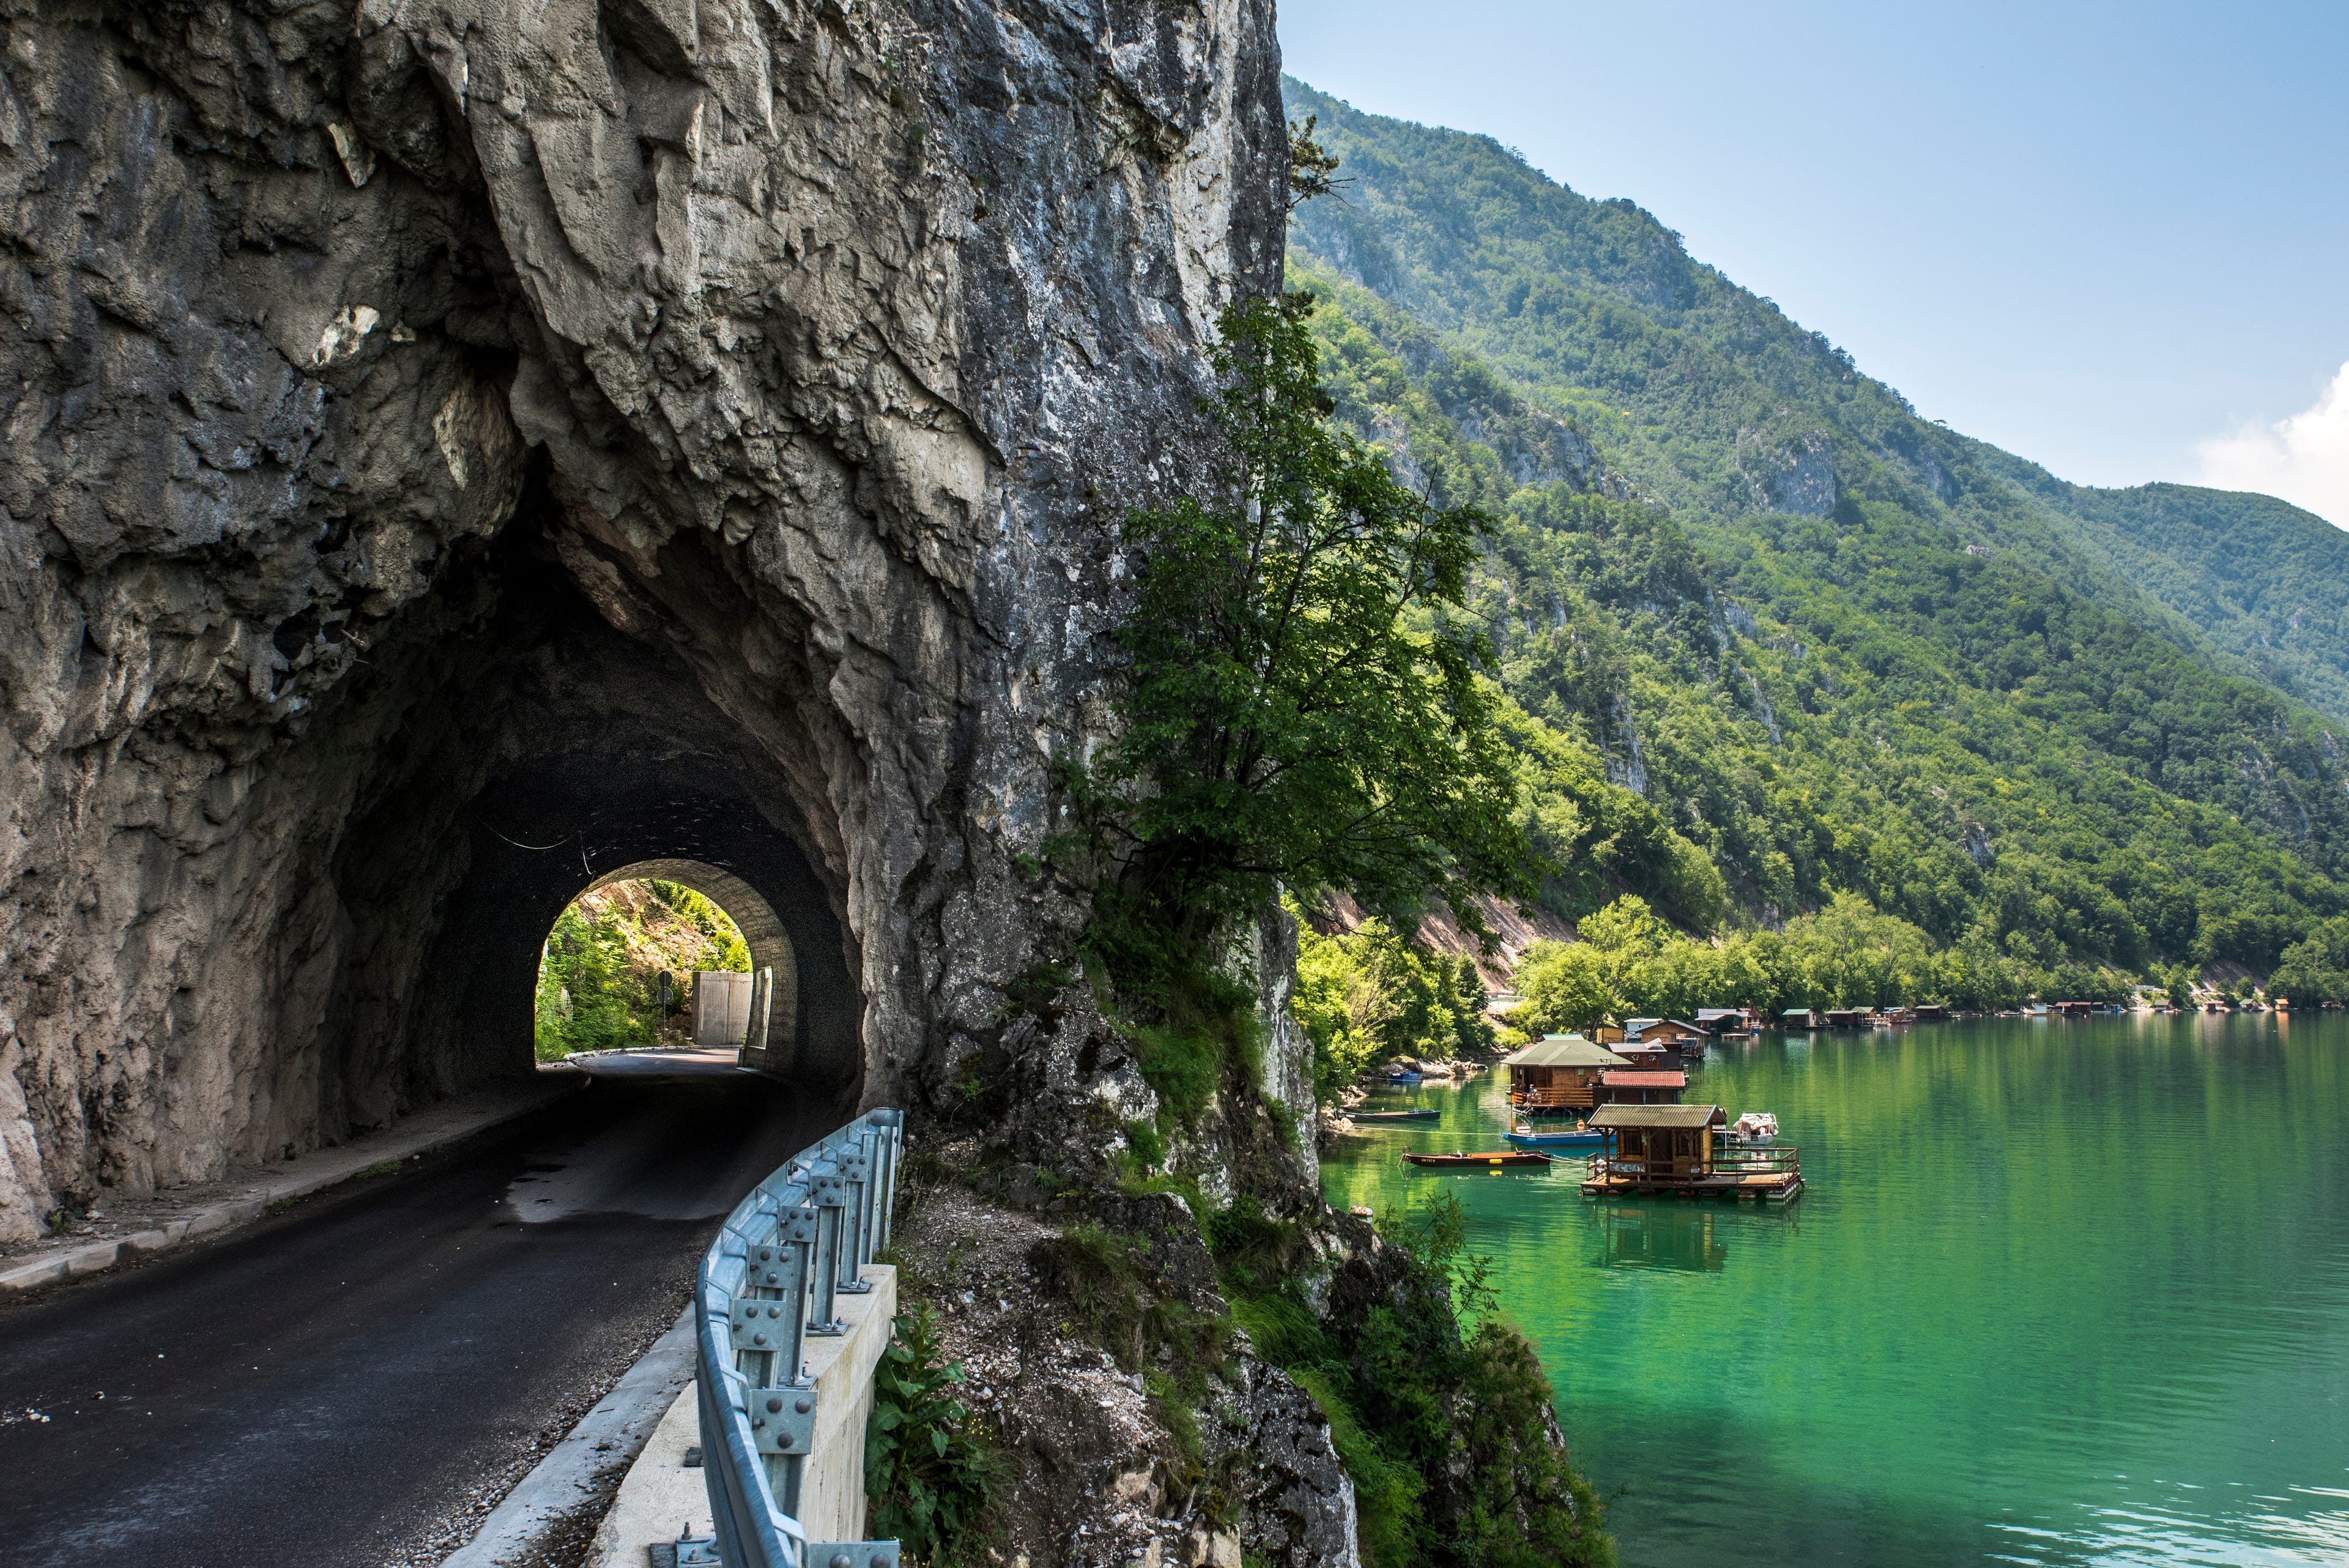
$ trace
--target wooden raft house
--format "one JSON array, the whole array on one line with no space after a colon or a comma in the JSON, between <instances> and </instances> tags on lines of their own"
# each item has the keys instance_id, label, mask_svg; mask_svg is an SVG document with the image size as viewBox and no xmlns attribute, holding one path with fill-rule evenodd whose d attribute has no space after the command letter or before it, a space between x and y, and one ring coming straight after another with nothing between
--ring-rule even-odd
<instances>
[{"instance_id":1,"label":"wooden raft house","mask_svg":"<svg viewBox=\"0 0 2349 1568\"><path fill-rule=\"evenodd\" d=\"M1599 1092L1602 1104L1679 1104L1687 1085L1687 1075L1684 1071L1630 1069L1609 1070L1602 1074Z\"/></svg>"},{"instance_id":2,"label":"wooden raft house","mask_svg":"<svg viewBox=\"0 0 2349 1568\"><path fill-rule=\"evenodd\" d=\"M1509 1073L1508 1104L1525 1115L1572 1113L1588 1110L1599 1105L1602 1075L1609 1070L1629 1068L1632 1064L1579 1033L1548 1034L1502 1059Z\"/></svg>"},{"instance_id":3,"label":"wooden raft house","mask_svg":"<svg viewBox=\"0 0 2349 1568\"><path fill-rule=\"evenodd\" d=\"M1633 1018L1625 1026L1627 1042L1659 1043L1677 1048L1690 1041L1702 1046L1706 1032L1696 1024L1669 1018Z\"/></svg>"},{"instance_id":4,"label":"wooden raft house","mask_svg":"<svg viewBox=\"0 0 2349 1568\"><path fill-rule=\"evenodd\" d=\"M1819 1014L1807 1007L1788 1009L1780 1015L1780 1027L1786 1032L1801 1032L1815 1031L1824 1026Z\"/></svg>"},{"instance_id":5,"label":"wooden raft house","mask_svg":"<svg viewBox=\"0 0 2349 1568\"><path fill-rule=\"evenodd\" d=\"M1797 1148L1779 1146L1732 1146L1723 1136L1728 1118L1719 1106L1611 1104L1599 1109L1588 1125L1609 1134L1608 1145L1591 1158L1581 1192L1593 1196L1663 1194L1783 1202L1798 1197L1803 1188Z\"/></svg>"}]
</instances>

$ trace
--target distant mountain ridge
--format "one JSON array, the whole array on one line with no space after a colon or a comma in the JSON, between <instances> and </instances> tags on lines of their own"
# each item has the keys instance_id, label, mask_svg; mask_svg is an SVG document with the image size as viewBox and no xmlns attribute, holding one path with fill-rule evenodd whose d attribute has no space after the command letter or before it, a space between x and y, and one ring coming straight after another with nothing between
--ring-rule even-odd
<instances>
[{"instance_id":1,"label":"distant mountain ridge","mask_svg":"<svg viewBox=\"0 0 2349 1568\"><path fill-rule=\"evenodd\" d=\"M2009 549L2139 618L2220 670L2252 675L2349 723L2349 619L2336 585L2349 582L2349 534L2274 498L2171 484L2105 491L2067 484L2034 463L1920 418L1898 390L1859 373L1847 354L1685 252L1678 236L1630 201L1587 199L1553 182L1489 138L1363 114L1290 78L1283 80L1292 116L1317 115L1350 184L1298 213L1291 243L1319 265L1389 300L1488 359L1496 370L1555 396L1630 477L1671 505L1721 516L1761 511L1827 518L1847 499L1889 501L1946 524L1983 547ZM1639 337L1652 362L1609 366L1606 346Z\"/></svg>"},{"instance_id":2,"label":"distant mountain ridge","mask_svg":"<svg viewBox=\"0 0 2349 1568\"><path fill-rule=\"evenodd\" d=\"M1315 327L1339 414L1442 504L1475 503L1498 521L1472 607L1488 624L1528 771L1528 818L1537 841L1570 871L1546 900L1571 919L1620 891L1639 891L1687 928L1779 920L1850 889L1987 965L2238 963L2263 971L2287 945L2349 901L2349 776L2343 771L2349 644L2313 587L2349 551L2320 521L2263 498L2186 490L2085 491L1927 420L1819 335L1687 255L1675 236L1629 202L1592 202L1556 185L1490 140L1367 116L1290 81L1291 114L1315 114L1350 185L1299 210L1290 231L1291 282L1322 296Z\"/></svg>"}]
</instances>

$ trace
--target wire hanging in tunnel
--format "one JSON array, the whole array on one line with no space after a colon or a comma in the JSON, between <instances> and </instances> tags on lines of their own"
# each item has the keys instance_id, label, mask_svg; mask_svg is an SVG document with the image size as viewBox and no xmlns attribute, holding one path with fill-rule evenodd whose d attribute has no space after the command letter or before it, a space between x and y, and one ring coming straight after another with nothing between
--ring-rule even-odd
<instances>
[{"instance_id":1,"label":"wire hanging in tunnel","mask_svg":"<svg viewBox=\"0 0 2349 1568\"><path fill-rule=\"evenodd\" d=\"M556 849L580 836L577 829L547 845L533 846L522 843L499 830L476 813L476 821L493 835L514 847L533 852L542 852ZM584 843L582 846L583 865L585 864Z\"/></svg>"}]
</instances>

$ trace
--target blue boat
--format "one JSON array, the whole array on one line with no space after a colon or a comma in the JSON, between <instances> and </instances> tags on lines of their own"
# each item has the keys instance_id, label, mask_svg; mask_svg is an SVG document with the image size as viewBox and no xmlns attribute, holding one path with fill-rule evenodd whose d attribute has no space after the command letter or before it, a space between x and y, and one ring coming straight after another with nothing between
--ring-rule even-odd
<instances>
[{"instance_id":1,"label":"blue boat","mask_svg":"<svg viewBox=\"0 0 2349 1568\"><path fill-rule=\"evenodd\" d=\"M1578 1127L1573 1128L1552 1131L1512 1131L1504 1135L1506 1141L1520 1148L1542 1148L1601 1146L1608 1140L1604 1130Z\"/></svg>"},{"instance_id":2,"label":"blue boat","mask_svg":"<svg viewBox=\"0 0 2349 1568\"><path fill-rule=\"evenodd\" d=\"M1386 1082L1395 1085L1413 1085L1422 1083L1423 1075L1420 1072L1397 1070L1389 1072L1386 1075Z\"/></svg>"}]
</instances>

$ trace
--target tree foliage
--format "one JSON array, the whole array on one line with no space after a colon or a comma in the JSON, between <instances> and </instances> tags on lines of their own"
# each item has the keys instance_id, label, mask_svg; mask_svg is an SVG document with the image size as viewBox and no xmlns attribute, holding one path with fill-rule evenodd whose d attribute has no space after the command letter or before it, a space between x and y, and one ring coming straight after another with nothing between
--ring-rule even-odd
<instances>
[{"instance_id":1,"label":"tree foliage","mask_svg":"<svg viewBox=\"0 0 2349 1568\"><path fill-rule=\"evenodd\" d=\"M1288 123L1288 210L1293 213L1303 202L1331 193L1347 182L1334 178L1341 161L1320 144L1316 136L1318 118L1309 115L1304 121Z\"/></svg>"},{"instance_id":2,"label":"tree foliage","mask_svg":"<svg viewBox=\"0 0 2349 1568\"><path fill-rule=\"evenodd\" d=\"M1229 455L1226 471L1165 509L1132 514L1124 535L1138 562L1134 602L1118 637L1133 663L1122 732L1082 783L1121 870L1109 899L1118 924L1196 938L1231 917L1265 907L1276 884L1347 888L1374 906L1415 900L1432 889L1464 908L1472 892L1529 888L1510 756L1492 725L1496 694L1476 677L1482 636L1455 613L1488 518L1472 507L1433 507L1353 436L1329 427L1304 295L1234 305L1224 313L1213 363L1225 386L1207 410Z\"/></svg>"},{"instance_id":3,"label":"tree foliage","mask_svg":"<svg viewBox=\"0 0 2349 1568\"><path fill-rule=\"evenodd\" d=\"M1327 936L1317 933L1293 898L1286 905L1299 924L1299 954L1292 1011L1315 1046L1314 1077L1317 1097L1326 1103L1375 1064L1393 1056L1444 1059L1484 1050L1495 1044L1495 1033L1483 1016L1487 995L1473 960L1427 952L1395 932L1385 919L1374 917L1350 932Z\"/></svg>"},{"instance_id":4,"label":"tree foliage","mask_svg":"<svg viewBox=\"0 0 2349 1568\"><path fill-rule=\"evenodd\" d=\"M1629 894L1582 922L1580 942L1537 942L1522 959L1515 978L1524 999L1510 1015L1514 1033L1525 1035L1588 1028L1603 1020L1646 1016L1690 1017L1701 1006L1752 1006L1769 1013L1794 1008L1885 1007L1929 1002L1982 1010L2010 1008L2030 999L2121 1002L2134 992L2130 975L2114 968L2074 961L2045 962L2002 948L1980 930L1943 946L1909 920L1878 910L1860 894L1836 894L1824 909L1789 921L1784 931L1737 932L1713 941L1686 939L1654 919L1642 899Z\"/></svg>"},{"instance_id":5,"label":"tree foliage","mask_svg":"<svg viewBox=\"0 0 2349 1568\"><path fill-rule=\"evenodd\" d=\"M2268 994L2286 998L2297 1003L2349 1003L2349 918L2335 918L2313 929L2306 937L2284 950L2280 962L2268 979Z\"/></svg>"}]
</instances>

